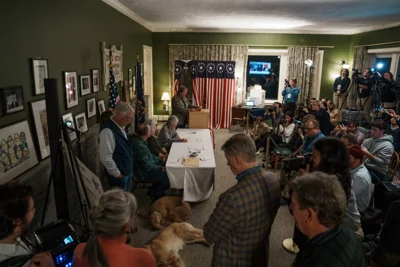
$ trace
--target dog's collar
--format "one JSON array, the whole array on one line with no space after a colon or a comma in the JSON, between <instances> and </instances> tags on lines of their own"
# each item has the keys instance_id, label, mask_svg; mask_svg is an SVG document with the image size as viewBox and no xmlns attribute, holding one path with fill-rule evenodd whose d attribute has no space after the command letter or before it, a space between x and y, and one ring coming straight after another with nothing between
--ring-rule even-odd
<instances>
[{"instance_id":1,"label":"dog's collar","mask_svg":"<svg viewBox=\"0 0 400 267\"><path fill-rule=\"evenodd\" d=\"M176 263L174 262L179 262L181 259L177 257L174 258L170 260L165 263L162 263L158 264L158 267L165 267L172 266L172 264Z\"/></svg>"}]
</instances>

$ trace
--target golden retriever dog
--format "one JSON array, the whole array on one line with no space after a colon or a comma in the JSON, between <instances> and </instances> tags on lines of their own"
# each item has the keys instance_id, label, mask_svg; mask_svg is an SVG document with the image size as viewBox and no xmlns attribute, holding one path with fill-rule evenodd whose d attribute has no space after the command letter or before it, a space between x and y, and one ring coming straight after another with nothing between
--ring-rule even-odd
<instances>
[{"instance_id":1,"label":"golden retriever dog","mask_svg":"<svg viewBox=\"0 0 400 267\"><path fill-rule=\"evenodd\" d=\"M178 223L188 220L192 217L192 213L190 205L187 202L183 201L181 197L171 196L164 196L153 203L150 210L150 220L152 224L154 229L159 230L163 226L167 226L170 224L175 222Z\"/></svg>"},{"instance_id":2,"label":"golden retriever dog","mask_svg":"<svg viewBox=\"0 0 400 267\"><path fill-rule=\"evenodd\" d=\"M175 267L184 267L185 265L180 256L178 252L183 249L185 244L199 243L203 243L209 245L205 239L203 235L203 229L194 228L191 224L187 223L172 223L167 227L152 241L150 245L146 245L145 248L151 251L157 263L157 266L168 267L168 266Z\"/></svg>"}]
</instances>

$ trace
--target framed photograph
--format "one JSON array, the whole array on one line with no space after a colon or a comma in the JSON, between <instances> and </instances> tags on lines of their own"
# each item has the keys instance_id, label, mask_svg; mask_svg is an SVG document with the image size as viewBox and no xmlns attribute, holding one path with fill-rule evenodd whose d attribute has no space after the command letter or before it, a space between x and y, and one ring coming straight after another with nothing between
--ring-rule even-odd
<instances>
[{"instance_id":1,"label":"framed photograph","mask_svg":"<svg viewBox=\"0 0 400 267\"><path fill-rule=\"evenodd\" d=\"M87 110L88 118L90 118L96 115L96 99L94 98L90 98L92 99L87 100Z\"/></svg>"},{"instance_id":2,"label":"framed photograph","mask_svg":"<svg viewBox=\"0 0 400 267\"><path fill-rule=\"evenodd\" d=\"M33 143L31 132L27 120L26 120L0 129L0 184L6 183L36 165L38 161Z\"/></svg>"},{"instance_id":3,"label":"framed photograph","mask_svg":"<svg viewBox=\"0 0 400 267\"><path fill-rule=\"evenodd\" d=\"M78 105L78 87L77 72L75 71L64 71L63 73L63 77L64 87L66 95L66 103L67 109Z\"/></svg>"},{"instance_id":4,"label":"framed photograph","mask_svg":"<svg viewBox=\"0 0 400 267\"><path fill-rule=\"evenodd\" d=\"M100 83L99 85L100 79L100 73L98 69L92 69L91 72L92 82L93 88L93 92L98 92L100 89Z\"/></svg>"},{"instance_id":5,"label":"framed photograph","mask_svg":"<svg viewBox=\"0 0 400 267\"><path fill-rule=\"evenodd\" d=\"M90 75L84 75L80 76L80 81L81 95L83 96L91 93L91 86Z\"/></svg>"},{"instance_id":6,"label":"framed photograph","mask_svg":"<svg viewBox=\"0 0 400 267\"><path fill-rule=\"evenodd\" d=\"M104 112L106 111L105 106L104 100L101 100L97 102L99 111L100 116L103 112Z\"/></svg>"},{"instance_id":7,"label":"framed photograph","mask_svg":"<svg viewBox=\"0 0 400 267\"><path fill-rule=\"evenodd\" d=\"M75 116L76 127L77 127L76 129L83 133L87 132L88 130L87 122L85 113L82 113Z\"/></svg>"},{"instance_id":8,"label":"framed photograph","mask_svg":"<svg viewBox=\"0 0 400 267\"><path fill-rule=\"evenodd\" d=\"M14 87L1 88L1 97L4 114L6 115L10 114L24 110L24 106L23 87L21 86L12 86Z\"/></svg>"},{"instance_id":9,"label":"framed photograph","mask_svg":"<svg viewBox=\"0 0 400 267\"><path fill-rule=\"evenodd\" d=\"M45 100L35 102L31 102L31 107L34 120L35 124L36 132L38 140L39 147L41 158L42 160L50 156L50 147L48 129L47 118L46 105Z\"/></svg>"},{"instance_id":10,"label":"framed photograph","mask_svg":"<svg viewBox=\"0 0 400 267\"><path fill-rule=\"evenodd\" d=\"M45 94L44 79L48 78L48 63L47 59L43 59L37 58L39 59L31 59L31 63L33 76L34 86L34 94L36 95Z\"/></svg>"},{"instance_id":11,"label":"framed photograph","mask_svg":"<svg viewBox=\"0 0 400 267\"><path fill-rule=\"evenodd\" d=\"M67 123L68 121L69 127L76 129L72 113L68 113L62 116L63 123ZM73 141L77 138L76 132L72 131L68 129L67 130L68 134L69 133L70 140Z\"/></svg>"}]
</instances>

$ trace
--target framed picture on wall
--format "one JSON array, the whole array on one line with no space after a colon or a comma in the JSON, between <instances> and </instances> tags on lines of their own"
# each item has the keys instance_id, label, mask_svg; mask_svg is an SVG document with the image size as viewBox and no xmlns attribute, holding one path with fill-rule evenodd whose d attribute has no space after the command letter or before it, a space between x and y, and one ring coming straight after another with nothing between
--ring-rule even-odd
<instances>
[{"instance_id":1,"label":"framed picture on wall","mask_svg":"<svg viewBox=\"0 0 400 267\"><path fill-rule=\"evenodd\" d=\"M42 101L31 102L32 115L33 115L39 147L41 158L42 160L50 156L50 147L48 129L47 118L46 105L45 100L40 100Z\"/></svg>"},{"instance_id":2,"label":"framed picture on wall","mask_svg":"<svg viewBox=\"0 0 400 267\"><path fill-rule=\"evenodd\" d=\"M36 95L45 94L44 79L48 78L48 63L47 59L43 59L39 58L37 59L31 59L32 72L33 76L34 88L34 94Z\"/></svg>"},{"instance_id":3,"label":"framed picture on wall","mask_svg":"<svg viewBox=\"0 0 400 267\"><path fill-rule=\"evenodd\" d=\"M100 116L103 112L104 112L106 111L105 106L104 100L101 100L97 102L99 111Z\"/></svg>"},{"instance_id":4,"label":"framed picture on wall","mask_svg":"<svg viewBox=\"0 0 400 267\"><path fill-rule=\"evenodd\" d=\"M96 99L94 98L90 98L92 99L87 100L87 108L88 118L90 118L96 115Z\"/></svg>"},{"instance_id":5,"label":"framed picture on wall","mask_svg":"<svg viewBox=\"0 0 400 267\"><path fill-rule=\"evenodd\" d=\"M78 87L77 72L75 71L64 71L63 74L63 80L66 97L66 103L67 109L78 105Z\"/></svg>"},{"instance_id":6,"label":"framed picture on wall","mask_svg":"<svg viewBox=\"0 0 400 267\"><path fill-rule=\"evenodd\" d=\"M64 123L68 123L69 127L76 129L72 113L68 113L64 115L63 114L62 119ZM69 134L70 140L73 141L77 138L76 132L75 132L71 130L67 129L67 131Z\"/></svg>"},{"instance_id":7,"label":"framed picture on wall","mask_svg":"<svg viewBox=\"0 0 400 267\"><path fill-rule=\"evenodd\" d=\"M3 184L18 176L36 165L38 161L33 143L31 132L27 120L25 120L0 129L0 144L1 148L0 159L0 184Z\"/></svg>"},{"instance_id":8,"label":"framed picture on wall","mask_svg":"<svg viewBox=\"0 0 400 267\"><path fill-rule=\"evenodd\" d=\"M76 116L75 115L76 129L83 133L87 132L88 130L87 122L85 113L81 113Z\"/></svg>"},{"instance_id":9,"label":"framed picture on wall","mask_svg":"<svg viewBox=\"0 0 400 267\"><path fill-rule=\"evenodd\" d=\"M10 114L24 110L24 104L23 87L21 86L12 86L14 87L10 87L2 88L0 89L1 93L1 98L4 114L6 115Z\"/></svg>"},{"instance_id":10,"label":"framed picture on wall","mask_svg":"<svg viewBox=\"0 0 400 267\"><path fill-rule=\"evenodd\" d=\"M84 75L80 76L80 81L81 95L83 96L91 93L91 86L90 75Z\"/></svg>"},{"instance_id":11,"label":"framed picture on wall","mask_svg":"<svg viewBox=\"0 0 400 267\"><path fill-rule=\"evenodd\" d=\"M93 88L93 92L98 92L100 89L100 82L99 84L100 80L100 73L98 69L92 69L91 72L92 82Z\"/></svg>"}]
</instances>

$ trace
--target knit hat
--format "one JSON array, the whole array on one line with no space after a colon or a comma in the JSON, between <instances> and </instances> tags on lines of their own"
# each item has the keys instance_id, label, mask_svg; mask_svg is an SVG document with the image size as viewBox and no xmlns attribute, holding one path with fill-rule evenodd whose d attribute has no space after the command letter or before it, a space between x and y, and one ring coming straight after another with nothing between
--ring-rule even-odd
<instances>
[{"instance_id":1,"label":"knit hat","mask_svg":"<svg viewBox=\"0 0 400 267\"><path fill-rule=\"evenodd\" d=\"M359 145L351 145L347 147L349 148L348 149L350 154L351 155L355 158L357 159L361 159L361 161L364 157L364 153Z\"/></svg>"}]
</instances>

